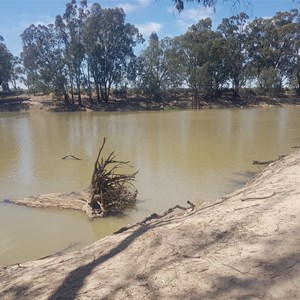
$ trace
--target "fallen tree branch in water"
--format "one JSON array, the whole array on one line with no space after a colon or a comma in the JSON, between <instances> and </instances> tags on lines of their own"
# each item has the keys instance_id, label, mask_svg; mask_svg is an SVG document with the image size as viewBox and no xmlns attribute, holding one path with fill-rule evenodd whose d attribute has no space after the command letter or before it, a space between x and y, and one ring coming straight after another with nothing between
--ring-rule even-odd
<instances>
[{"instance_id":1,"label":"fallen tree branch in water","mask_svg":"<svg viewBox=\"0 0 300 300\"><path fill-rule=\"evenodd\" d=\"M262 161L255 160L251 163L254 165L264 165L269 164L281 159L282 158L286 156L287 155L281 155L278 157L279 158L274 160Z\"/></svg>"},{"instance_id":2,"label":"fallen tree branch in water","mask_svg":"<svg viewBox=\"0 0 300 300\"><path fill-rule=\"evenodd\" d=\"M60 159L65 159L63 160L68 159L81 160L83 160L73 155L69 154L70 155L67 155L64 157Z\"/></svg>"},{"instance_id":3,"label":"fallen tree branch in water","mask_svg":"<svg viewBox=\"0 0 300 300\"><path fill-rule=\"evenodd\" d=\"M186 202L191 206L187 207L185 207L178 205L173 206L175 207L170 208L166 211L160 215L156 213L154 213L147 217L141 221L136 223L136 224L130 226L126 226L119 229L118 231L114 232L114 234L118 234L126 231L136 226L140 225L144 225L148 222L155 219L159 219L162 218L171 213L176 209L180 209L186 211L191 208L191 211L193 211L196 205L189 201Z\"/></svg>"},{"instance_id":4,"label":"fallen tree branch in water","mask_svg":"<svg viewBox=\"0 0 300 300\"><path fill-rule=\"evenodd\" d=\"M251 163L254 165L264 165L272 163L276 161L276 160L263 161L259 161L255 160Z\"/></svg>"}]
</instances>

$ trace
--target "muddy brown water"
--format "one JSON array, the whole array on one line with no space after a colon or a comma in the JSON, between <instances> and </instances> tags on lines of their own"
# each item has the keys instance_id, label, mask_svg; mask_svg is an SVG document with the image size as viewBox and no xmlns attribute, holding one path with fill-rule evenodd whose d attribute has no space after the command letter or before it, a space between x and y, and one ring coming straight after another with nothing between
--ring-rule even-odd
<instances>
[{"instance_id":1,"label":"muddy brown water","mask_svg":"<svg viewBox=\"0 0 300 300\"><path fill-rule=\"evenodd\" d=\"M300 145L300 108L296 107L282 108L205 110L197 111L98 113L23 113L0 113L0 141L1 145L0 166L0 266L35 259L61 251L69 251L83 247L96 240L112 233L122 226L134 223L155 212L160 213L177 204L185 205L187 199L197 204L209 201L231 192L244 184L259 169L251 164L253 160L269 160L292 151L291 147ZM136 183L139 193L136 208L126 212L124 216L118 218L114 217L90 222L84 214L80 212L49 209L44 210L27 208L4 203L4 199L10 199L54 192L68 192L81 190L89 185L94 161L103 138L108 136L106 154L115 150L121 160L128 160L139 170ZM62 160L68 153L83 160Z\"/></svg>"}]
</instances>

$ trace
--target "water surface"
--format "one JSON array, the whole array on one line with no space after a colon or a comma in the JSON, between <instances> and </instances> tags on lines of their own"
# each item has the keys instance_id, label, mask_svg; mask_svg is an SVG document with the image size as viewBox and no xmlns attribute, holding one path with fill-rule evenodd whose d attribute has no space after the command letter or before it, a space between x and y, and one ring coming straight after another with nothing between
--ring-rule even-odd
<instances>
[{"instance_id":1,"label":"water surface","mask_svg":"<svg viewBox=\"0 0 300 300\"><path fill-rule=\"evenodd\" d=\"M258 168L252 165L252 160L268 160L277 158L281 154L292 152L290 147L300 145L300 108L286 108L254 109L241 110L235 109L192 111L162 112L86 113L42 113L38 114L0 113L0 141L1 145L0 168L0 200L22 197L53 192L68 192L81 190L89 185L95 158L104 137L108 137L105 154L115 150L121 160L129 160L139 171L136 184L139 192L136 208L127 212L122 218L111 218L90 222L82 212L31 209L0 203L0 264L9 264L45 256L66 248L73 249L84 246L112 232L125 225L134 223L154 212L160 213L177 204L185 205L187 199L195 203L213 200L234 190L244 184ZM83 159L79 161L60 159L69 153Z\"/></svg>"}]
</instances>

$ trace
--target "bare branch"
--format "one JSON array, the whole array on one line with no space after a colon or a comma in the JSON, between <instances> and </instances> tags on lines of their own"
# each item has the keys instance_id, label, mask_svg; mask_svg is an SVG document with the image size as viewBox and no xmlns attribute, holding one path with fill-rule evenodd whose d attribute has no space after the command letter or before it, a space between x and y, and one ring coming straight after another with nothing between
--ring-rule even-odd
<instances>
[{"instance_id":1,"label":"bare branch","mask_svg":"<svg viewBox=\"0 0 300 300\"><path fill-rule=\"evenodd\" d=\"M75 156L70 154L71 155L67 155L61 158L61 159L65 159L63 160L68 159L81 160L83 160Z\"/></svg>"}]
</instances>

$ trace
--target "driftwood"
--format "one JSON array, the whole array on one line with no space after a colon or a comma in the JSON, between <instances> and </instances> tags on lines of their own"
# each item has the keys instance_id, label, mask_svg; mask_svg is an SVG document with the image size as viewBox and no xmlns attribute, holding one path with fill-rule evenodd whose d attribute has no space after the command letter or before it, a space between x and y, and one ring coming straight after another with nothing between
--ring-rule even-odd
<instances>
[{"instance_id":1,"label":"driftwood","mask_svg":"<svg viewBox=\"0 0 300 300\"><path fill-rule=\"evenodd\" d=\"M264 165L272 163L276 161L276 160L263 161L259 161L255 160L251 163L254 165Z\"/></svg>"},{"instance_id":2,"label":"driftwood","mask_svg":"<svg viewBox=\"0 0 300 300\"><path fill-rule=\"evenodd\" d=\"M180 209L186 211L190 208L192 212L193 211L196 205L189 201L186 202L191 206L187 207L184 207L179 205L175 205L174 207L168 209L168 210L161 214L153 213L152 214L141 221L135 224L130 226L126 226L119 229L118 231L114 232L114 234L118 234L128 230L136 226L140 225L144 225L148 222L155 219L159 219L162 218L171 213L174 212L175 209Z\"/></svg>"},{"instance_id":3,"label":"driftwood","mask_svg":"<svg viewBox=\"0 0 300 300\"><path fill-rule=\"evenodd\" d=\"M281 155L278 157L279 158L274 160L262 161L255 160L251 163L254 165L266 165L274 162L281 159L282 158L286 156L287 155Z\"/></svg>"},{"instance_id":4,"label":"driftwood","mask_svg":"<svg viewBox=\"0 0 300 300\"><path fill-rule=\"evenodd\" d=\"M272 194L265 196L259 197L255 197L241 198L241 201L251 201L260 200L267 199L272 197L276 194L275 190Z\"/></svg>"},{"instance_id":5,"label":"driftwood","mask_svg":"<svg viewBox=\"0 0 300 300\"><path fill-rule=\"evenodd\" d=\"M123 211L127 207L135 203L137 194L137 189L134 187L133 182L138 171L131 174L122 174L115 172L122 167L130 167L128 161L120 161L116 159L117 157L113 152L105 159L101 157L107 138L104 138L94 165L94 169L91 182L89 189L91 196L89 203L88 201L89 211L87 213L91 219L97 217L104 217L104 216L117 214Z\"/></svg>"},{"instance_id":6,"label":"driftwood","mask_svg":"<svg viewBox=\"0 0 300 300\"><path fill-rule=\"evenodd\" d=\"M73 155L69 154L70 155L67 155L61 158L61 159L65 159L63 160L68 159L81 160L83 160Z\"/></svg>"}]
</instances>

